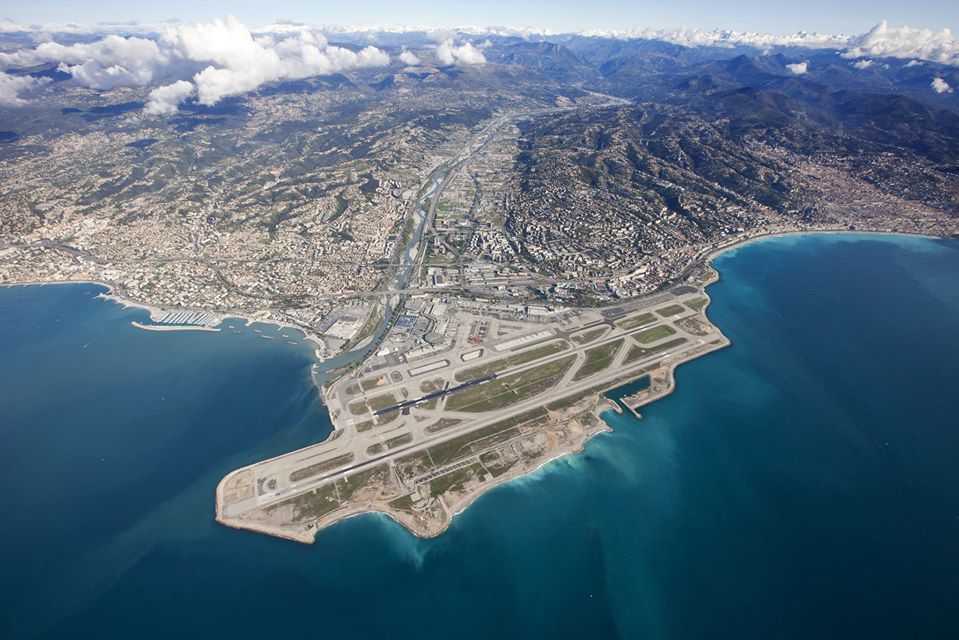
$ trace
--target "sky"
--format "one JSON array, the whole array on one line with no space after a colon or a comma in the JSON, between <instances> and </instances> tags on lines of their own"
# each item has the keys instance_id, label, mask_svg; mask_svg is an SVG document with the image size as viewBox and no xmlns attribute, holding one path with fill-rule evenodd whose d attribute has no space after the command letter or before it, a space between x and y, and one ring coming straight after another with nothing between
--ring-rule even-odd
<instances>
[{"instance_id":1,"label":"sky","mask_svg":"<svg viewBox=\"0 0 959 640\"><path fill-rule=\"evenodd\" d=\"M593 29L620 29L632 27L730 29L780 34L807 31L854 34L863 33L881 20L914 27L949 28L959 34L959 0L808 0L783 2L748 0L655 0L486 0L466 2L435 0L354 0L350 2L321 0L170 0L134 3L127 0L0 0L0 17L22 23L160 21L173 18L185 21L204 21L232 14L248 24L265 24L281 19L327 25L508 26L570 31Z\"/></svg>"}]
</instances>

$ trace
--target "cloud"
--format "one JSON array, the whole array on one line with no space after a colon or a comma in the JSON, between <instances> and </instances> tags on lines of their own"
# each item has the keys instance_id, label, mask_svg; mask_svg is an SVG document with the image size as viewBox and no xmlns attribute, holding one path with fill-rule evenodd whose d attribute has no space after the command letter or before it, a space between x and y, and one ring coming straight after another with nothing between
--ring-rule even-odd
<instances>
[{"instance_id":1,"label":"cloud","mask_svg":"<svg viewBox=\"0 0 959 640\"><path fill-rule=\"evenodd\" d=\"M155 41L138 37L123 37L115 35L109 35L93 43L79 43L67 46L52 42L42 43L32 50L23 50L10 54L0 54L0 61L7 66L29 66L46 63L57 63L61 70L70 73L78 84L95 89L110 89L122 86L145 86L153 82L158 71L162 70L170 61L167 53L163 52Z\"/></svg>"},{"instance_id":2,"label":"cloud","mask_svg":"<svg viewBox=\"0 0 959 640\"><path fill-rule=\"evenodd\" d=\"M23 106L28 102L20 96L21 93L31 90L50 80L46 79L39 79L29 76L23 76L13 75L0 71L0 106L10 107Z\"/></svg>"},{"instance_id":3,"label":"cloud","mask_svg":"<svg viewBox=\"0 0 959 640\"><path fill-rule=\"evenodd\" d=\"M803 33L780 35L730 30L629 28L567 32L544 29L496 27L459 27L455 29L442 29L413 25L369 25L345 27L327 26L323 28L325 32L367 36L384 33L424 33L439 45L465 34L477 37L492 35L528 38L540 38L554 36L577 35L625 40L637 39L658 40L690 47L704 46L729 48L749 45L762 51L777 47L831 48L843 51L849 58L874 57L912 58L959 66L959 43L949 29L919 29L906 26L892 28L884 20L862 35ZM39 37L61 34L134 34L149 35L163 32L170 23L95 24L67 23L39 25L26 25L7 20L0 20L0 32L20 32ZM286 21L279 21L259 30L259 32L295 36L314 29L308 25Z\"/></svg>"},{"instance_id":4,"label":"cloud","mask_svg":"<svg viewBox=\"0 0 959 640\"><path fill-rule=\"evenodd\" d=\"M873 60L863 59L855 62L852 66L857 69L864 70L872 66Z\"/></svg>"},{"instance_id":5,"label":"cloud","mask_svg":"<svg viewBox=\"0 0 959 640\"><path fill-rule=\"evenodd\" d=\"M789 35L776 35L728 30L676 29L668 30L642 28L621 30L599 30L583 31L580 35L612 38L624 40L633 39L658 40L689 47L726 47L748 46L761 50L768 50L774 47L801 47L817 49L839 49L847 58L880 57L909 58L959 66L959 42L949 29L932 30L907 27L890 27L884 20L864 34L852 36L840 34L835 35L801 32Z\"/></svg>"},{"instance_id":6,"label":"cloud","mask_svg":"<svg viewBox=\"0 0 959 640\"><path fill-rule=\"evenodd\" d=\"M487 61L483 53L469 42L457 48L454 47L453 52L458 64L466 64L470 65L487 63Z\"/></svg>"},{"instance_id":7,"label":"cloud","mask_svg":"<svg viewBox=\"0 0 959 640\"><path fill-rule=\"evenodd\" d=\"M935 92L939 94L948 93L952 93L953 91L952 87L944 80L939 77L935 77L931 83L931 87Z\"/></svg>"},{"instance_id":8,"label":"cloud","mask_svg":"<svg viewBox=\"0 0 959 640\"><path fill-rule=\"evenodd\" d=\"M623 30L593 30L583 31L580 35L613 38L623 40L639 39L663 41L688 47L709 47L732 48L742 46L748 46L762 50L767 50L777 46L816 48L843 48L849 43L849 36L801 32L789 35L777 35L749 32L740 32L736 30L672 29L632 28Z\"/></svg>"},{"instance_id":9,"label":"cloud","mask_svg":"<svg viewBox=\"0 0 959 640\"><path fill-rule=\"evenodd\" d=\"M98 22L94 24L75 22L70 22L35 24L26 24L18 23L8 18L2 18L0 22L0 33L13 33L30 35L37 41L48 39L51 34L77 35L81 36L96 35L104 35L112 33L124 35L156 33L157 24L134 22ZM165 23L176 22L172 19Z\"/></svg>"},{"instance_id":10,"label":"cloud","mask_svg":"<svg viewBox=\"0 0 959 640\"><path fill-rule=\"evenodd\" d=\"M390 61L388 54L371 45L358 51L330 45L321 33L305 28L290 26L277 33L255 33L237 19L230 17L206 23L165 25L158 39L109 35L94 42L66 45L50 42L13 53L0 53L0 64L7 66L26 66L42 63L57 63L60 69L71 74L73 81L88 88L103 89L152 86L161 82L167 83L150 93L150 114L172 113L180 102L195 90L199 104L212 105L224 98L252 91L267 83L335 73L358 68L387 66ZM186 83L193 88L187 93Z\"/></svg>"},{"instance_id":11,"label":"cloud","mask_svg":"<svg viewBox=\"0 0 959 640\"><path fill-rule=\"evenodd\" d=\"M243 94L270 82L281 80L294 80L319 75L331 74L357 68L387 66L390 56L375 47L369 46L357 52L341 47L329 45L322 34L307 30L280 37L270 34L256 36L243 24L233 17L208 23L170 28L161 38L161 42L187 60L210 63L193 76L199 104L212 105L225 97Z\"/></svg>"},{"instance_id":12,"label":"cloud","mask_svg":"<svg viewBox=\"0 0 959 640\"><path fill-rule=\"evenodd\" d=\"M453 54L453 49L452 40L449 40L435 47L436 55L441 64L446 65L454 64L455 60L455 56Z\"/></svg>"},{"instance_id":13,"label":"cloud","mask_svg":"<svg viewBox=\"0 0 959 640\"><path fill-rule=\"evenodd\" d=\"M413 52L403 49L399 56L399 60L408 66L418 66L421 64L421 60Z\"/></svg>"},{"instance_id":14,"label":"cloud","mask_svg":"<svg viewBox=\"0 0 959 640\"><path fill-rule=\"evenodd\" d=\"M151 91L145 110L150 115L171 115L177 112L179 105L188 99L195 91L195 86L190 81L179 80L171 84L159 87Z\"/></svg>"},{"instance_id":15,"label":"cloud","mask_svg":"<svg viewBox=\"0 0 959 640\"><path fill-rule=\"evenodd\" d=\"M347 27L327 30L353 34L361 32L394 33L425 32L435 42L440 44L464 34L478 38L491 35L537 39L574 35L621 40L658 40L688 47L710 47L731 48L748 46L761 51L767 51L780 47L839 50L852 59L867 57L878 58L887 57L923 60L959 66L959 42L949 29L920 29L909 27L891 27L885 22L881 22L865 33L858 35L803 32L781 35L720 29L664 29L642 28L581 30L574 32L543 29L496 27L461 27L454 30L432 31L420 26L391 27L383 26Z\"/></svg>"},{"instance_id":16,"label":"cloud","mask_svg":"<svg viewBox=\"0 0 959 640\"><path fill-rule=\"evenodd\" d=\"M787 63L786 67L790 72L796 75L805 75L808 71L808 62L804 61L805 62L788 64Z\"/></svg>"},{"instance_id":17,"label":"cloud","mask_svg":"<svg viewBox=\"0 0 959 640\"><path fill-rule=\"evenodd\" d=\"M435 47L435 49L438 60L444 65L470 65L483 64L487 62L486 58L482 52L472 44L468 42L457 47L451 39L443 42Z\"/></svg>"},{"instance_id":18,"label":"cloud","mask_svg":"<svg viewBox=\"0 0 959 640\"><path fill-rule=\"evenodd\" d=\"M959 65L959 40L955 39L949 29L934 30L912 28L907 26L892 28L884 20L864 34L850 39L846 53L847 57L889 57L922 59L952 65Z\"/></svg>"},{"instance_id":19,"label":"cloud","mask_svg":"<svg viewBox=\"0 0 959 640\"><path fill-rule=\"evenodd\" d=\"M427 33L427 37L434 42L441 44L445 42L454 40L457 36L456 31L447 29L443 30L432 30Z\"/></svg>"}]
</instances>

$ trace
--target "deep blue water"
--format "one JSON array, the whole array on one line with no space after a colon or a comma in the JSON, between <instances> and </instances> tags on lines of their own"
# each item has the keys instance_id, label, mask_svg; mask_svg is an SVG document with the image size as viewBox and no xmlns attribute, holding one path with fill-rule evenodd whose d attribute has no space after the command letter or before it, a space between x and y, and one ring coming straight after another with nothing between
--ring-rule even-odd
<instances>
[{"instance_id":1,"label":"deep blue water","mask_svg":"<svg viewBox=\"0 0 959 640\"><path fill-rule=\"evenodd\" d=\"M382 516L364 516L335 525L307 547L213 524L213 489L221 475L237 465L323 438L329 427L309 380L310 350L247 333L145 332L128 325L145 314L93 299L93 285L0 289L0 469L4 514L0 535L0 635L99 638L300 636L510 638L932 638L959 637L959 299L959 242L865 236L805 236L752 244L716 259L723 279L712 287L709 314L735 345L679 368L676 393L644 410L645 420L605 413L614 431L591 440L584 452L486 494L436 540L418 540Z\"/></svg>"}]
</instances>

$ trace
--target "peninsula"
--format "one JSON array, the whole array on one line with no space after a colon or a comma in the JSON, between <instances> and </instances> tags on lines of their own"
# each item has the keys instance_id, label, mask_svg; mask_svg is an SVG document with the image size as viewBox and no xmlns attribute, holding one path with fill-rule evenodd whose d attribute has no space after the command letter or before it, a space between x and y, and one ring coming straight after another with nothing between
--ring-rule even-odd
<instances>
[{"instance_id":1,"label":"peninsula","mask_svg":"<svg viewBox=\"0 0 959 640\"><path fill-rule=\"evenodd\" d=\"M453 517L489 488L535 469L557 457L580 450L587 439L607 429L597 413L611 402L600 398L603 391L643 378L650 383L629 401L632 410L671 392L675 366L729 344L726 338L703 315L708 299L703 289L716 274L707 267L688 283L653 296L597 310L567 310L524 319L485 310L484 305L462 301L427 311L443 325L434 331L440 344L415 361L388 361L384 353L323 389L334 429L327 441L237 470L224 477L217 489L217 520L226 525L310 543L321 529L350 516L370 511L383 512L419 536L434 536L445 530Z\"/></svg>"}]
</instances>

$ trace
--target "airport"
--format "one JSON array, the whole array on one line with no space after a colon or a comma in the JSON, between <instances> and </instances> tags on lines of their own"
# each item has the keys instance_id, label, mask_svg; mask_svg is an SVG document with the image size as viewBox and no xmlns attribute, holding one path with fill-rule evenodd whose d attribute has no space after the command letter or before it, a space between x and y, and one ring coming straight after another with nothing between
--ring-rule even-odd
<instances>
[{"instance_id":1,"label":"airport","mask_svg":"<svg viewBox=\"0 0 959 640\"><path fill-rule=\"evenodd\" d=\"M401 318L382 339L380 349L360 366L323 390L335 430L324 442L234 471L222 481L217 493L218 520L232 527L251 529L309 543L318 530L345 517L369 510L384 511L420 535L434 535L445 528L454 514L487 487L576 449L605 427L597 417L602 392L643 377L670 372L678 364L729 344L723 335L704 317L707 300L702 286L691 284L606 309L551 309L546 313L488 311L452 300L409 300Z\"/></svg>"}]
</instances>

